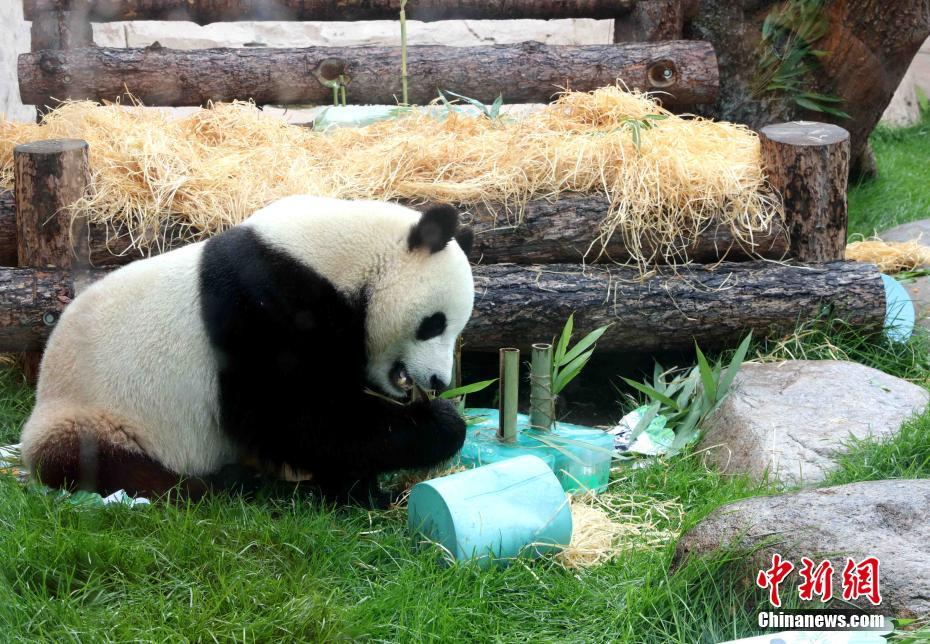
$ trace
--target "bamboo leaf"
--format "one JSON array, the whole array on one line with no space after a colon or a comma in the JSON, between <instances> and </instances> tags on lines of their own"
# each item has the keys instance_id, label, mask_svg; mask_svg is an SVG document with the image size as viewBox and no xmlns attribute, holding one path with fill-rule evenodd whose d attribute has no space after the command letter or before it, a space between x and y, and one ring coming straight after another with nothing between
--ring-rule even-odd
<instances>
[{"instance_id":1,"label":"bamboo leaf","mask_svg":"<svg viewBox=\"0 0 930 644\"><path fill-rule=\"evenodd\" d=\"M457 398L457 397L480 391L490 386L499 380L495 378L490 380L481 381L444 391L439 396L440 398L447 399Z\"/></svg>"},{"instance_id":2,"label":"bamboo leaf","mask_svg":"<svg viewBox=\"0 0 930 644\"><path fill-rule=\"evenodd\" d=\"M824 108L817 103L809 99L802 96L795 96L795 103L806 109L822 113L824 112Z\"/></svg>"},{"instance_id":3,"label":"bamboo leaf","mask_svg":"<svg viewBox=\"0 0 930 644\"><path fill-rule=\"evenodd\" d=\"M723 395L728 391L747 354L752 338L751 331L743 340L738 347L726 370L718 383L718 394Z\"/></svg>"},{"instance_id":4,"label":"bamboo leaf","mask_svg":"<svg viewBox=\"0 0 930 644\"><path fill-rule=\"evenodd\" d=\"M573 314L571 314L564 325L561 335L557 343L553 356L553 365L558 366L562 363L562 359L564 355L571 337L573 329Z\"/></svg>"},{"instance_id":5,"label":"bamboo leaf","mask_svg":"<svg viewBox=\"0 0 930 644\"><path fill-rule=\"evenodd\" d=\"M845 100L839 97L810 92L802 92L800 96L812 99L818 101L822 102L837 103L841 103Z\"/></svg>"},{"instance_id":6,"label":"bamboo leaf","mask_svg":"<svg viewBox=\"0 0 930 644\"><path fill-rule=\"evenodd\" d=\"M841 118L849 119L852 118L848 113L842 110L824 106L822 111L827 114L829 114Z\"/></svg>"},{"instance_id":7,"label":"bamboo leaf","mask_svg":"<svg viewBox=\"0 0 930 644\"><path fill-rule=\"evenodd\" d=\"M657 401L675 410L679 409L679 405L673 400L664 394L645 384L634 381L626 378L622 378L628 385L648 396L653 401Z\"/></svg>"},{"instance_id":8,"label":"bamboo leaf","mask_svg":"<svg viewBox=\"0 0 930 644\"><path fill-rule=\"evenodd\" d=\"M588 334L581 340L566 354L561 359L558 364L561 366L570 362L596 342L610 326L609 324L593 331Z\"/></svg>"},{"instance_id":9,"label":"bamboo leaf","mask_svg":"<svg viewBox=\"0 0 930 644\"><path fill-rule=\"evenodd\" d=\"M556 378L553 382L552 387L553 394L559 393L578 375L593 353L593 348L577 357L560 370Z\"/></svg>"},{"instance_id":10,"label":"bamboo leaf","mask_svg":"<svg viewBox=\"0 0 930 644\"><path fill-rule=\"evenodd\" d=\"M492 105L490 111L492 119L497 119L500 113L500 110L503 103L503 98L502 93L495 99Z\"/></svg>"},{"instance_id":11,"label":"bamboo leaf","mask_svg":"<svg viewBox=\"0 0 930 644\"><path fill-rule=\"evenodd\" d=\"M490 112L485 104L480 101L459 94L450 90L446 90L448 94L465 101L480 110L480 112L486 116L486 117L491 118Z\"/></svg>"},{"instance_id":12,"label":"bamboo leaf","mask_svg":"<svg viewBox=\"0 0 930 644\"><path fill-rule=\"evenodd\" d=\"M680 409L681 408L685 408L687 404L692 398L697 387L698 378L690 376L684 380L684 386L676 401Z\"/></svg>"},{"instance_id":13,"label":"bamboo leaf","mask_svg":"<svg viewBox=\"0 0 930 644\"><path fill-rule=\"evenodd\" d=\"M715 402L717 398L716 383L711 369L705 356L696 343L695 345L698 362L698 367L704 389L704 396L710 405Z\"/></svg>"}]
</instances>

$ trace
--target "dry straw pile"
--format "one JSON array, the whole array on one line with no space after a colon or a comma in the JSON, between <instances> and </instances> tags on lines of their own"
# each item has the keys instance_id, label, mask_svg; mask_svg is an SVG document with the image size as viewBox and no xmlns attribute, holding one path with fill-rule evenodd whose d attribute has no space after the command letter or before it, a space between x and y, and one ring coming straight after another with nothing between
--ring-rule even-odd
<instances>
[{"instance_id":1,"label":"dry straw pile","mask_svg":"<svg viewBox=\"0 0 930 644\"><path fill-rule=\"evenodd\" d=\"M656 245L664 255L681 258L680 249L700 230L719 223L729 227L738 239L750 241L754 233L769 229L778 209L765 184L756 134L741 126L671 115L646 96L613 86L589 93L569 92L542 110L517 121L451 113L441 106L413 109L400 118L364 127L321 132L287 124L247 103L222 104L177 119L162 111L80 101L66 104L48 116L42 125L0 122L0 187L12 186L12 146L32 140L64 137L83 138L90 143L94 190L80 206L95 221L128 228L138 246L145 246L169 220L186 225L191 239L203 238L227 228L275 198L299 192L346 198L400 199L494 205L502 223L516 223L528 199L554 199L566 192L600 193L610 205L600 229L604 235L622 234L633 250ZM645 264L649 259L641 250L636 258Z\"/></svg>"},{"instance_id":2,"label":"dry straw pile","mask_svg":"<svg viewBox=\"0 0 930 644\"><path fill-rule=\"evenodd\" d=\"M876 238L849 243L846 249L846 258L850 260L876 264L879 270L884 273L891 274L907 271L912 271L930 265L930 246L922 244L920 240L914 240L903 242L887 242Z\"/></svg>"},{"instance_id":3,"label":"dry straw pile","mask_svg":"<svg viewBox=\"0 0 930 644\"><path fill-rule=\"evenodd\" d=\"M625 553L638 550L649 550L663 547L679 536L683 514L683 507L679 502L672 500L662 500L646 495L627 495L612 492L596 495L589 494L571 497L571 506L573 529L571 543L557 555L557 560L568 568L585 568L608 562Z\"/></svg>"}]
</instances>

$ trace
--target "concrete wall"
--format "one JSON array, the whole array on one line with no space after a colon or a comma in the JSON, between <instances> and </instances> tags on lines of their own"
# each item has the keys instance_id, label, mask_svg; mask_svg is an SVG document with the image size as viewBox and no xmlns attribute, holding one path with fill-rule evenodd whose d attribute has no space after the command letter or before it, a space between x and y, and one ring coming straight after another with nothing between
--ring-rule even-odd
<instances>
[{"instance_id":1,"label":"concrete wall","mask_svg":"<svg viewBox=\"0 0 930 644\"><path fill-rule=\"evenodd\" d=\"M22 3L18 0L0 0L0 115L5 114L7 118L15 120L32 120L35 116L35 108L23 106L19 99L18 85L16 75L16 58L19 53L30 50L29 24L23 21L22 12Z\"/></svg>"}]
</instances>

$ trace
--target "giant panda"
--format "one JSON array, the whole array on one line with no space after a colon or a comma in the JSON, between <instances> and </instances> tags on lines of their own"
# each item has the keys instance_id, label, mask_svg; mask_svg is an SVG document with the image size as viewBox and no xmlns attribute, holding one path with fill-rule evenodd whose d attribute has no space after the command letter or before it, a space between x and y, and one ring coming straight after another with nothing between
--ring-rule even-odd
<instances>
[{"instance_id":1,"label":"giant panda","mask_svg":"<svg viewBox=\"0 0 930 644\"><path fill-rule=\"evenodd\" d=\"M306 471L327 496L341 501L384 502L376 478L385 471L430 466L453 456L464 442L465 423L448 400L410 397L411 389L442 390L452 378L454 342L471 315L475 291L468 257L473 236L452 207L438 204L421 213L393 203L292 196L270 204L238 225L207 240L127 265L87 288L65 310L49 339L40 367L36 404L21 433L24 462L47 485L110 493L121 488L132 494L161 495L173 490L195 498L212 489L209 477L230 464L249 462Z\"/></svg>"}]
</instances>

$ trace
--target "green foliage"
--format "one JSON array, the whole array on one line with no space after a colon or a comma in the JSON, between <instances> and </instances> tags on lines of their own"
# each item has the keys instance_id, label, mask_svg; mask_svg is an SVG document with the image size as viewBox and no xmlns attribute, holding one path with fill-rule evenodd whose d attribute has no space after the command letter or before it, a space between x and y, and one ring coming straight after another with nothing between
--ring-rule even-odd
<instances>
[{"instance_id":1,"label":"green foliage","mask_svg":"<svg viewBox=\"0 0 930 644\"><path fill-rule=\"evenodd\" d=\"M647 410L631 433L631 443L646 429L659 414L666 417L666 427L675 432L675 438L666 455L675 455L696 441L700 433L701 424L720 404L725 397L749 349L752 337L750 333L740 344L724 368L722 361L711 364L696 344L697 365L688 369L674 369L666 371L656 362L651 383L639 382L624 378L625 383L646 397Z\"/></svg>"},{"instance_id":2,"label":"green foliage","mask_svg":"<svg viewBox=\"0 0 930 644\"><path fill-rule=\"evenodd\" d=\"M0 446L18 442L22 425L32 406L34 398L33 390L26 383L21 371L13 365L0 365Z\"/></svg>"},{"instance_id":3,"label":"green foliage","mask_svg":"<svg viewBox=\"0 0 930 644\"><path fill-rule=\"evenodd\" d=\"M567 320L557 342L553 342L555 347L552 360L552 370L551 379L553 396L558 395L572 380L578 376L589 360L595 349L597 341L609 327L609 324L601 327L589 333L572 348L568 348L573 332L574 322L572 313Z\"/></svg>"},{"instance_id":4,"label":"green foliage","mask_svg":"<svg viewBox=\"0 0 930 644\"><path fill-rule=\"evenodd\" d=\"M500 111L503 104L503 98L502 93L497 97L490 107L479 101L456 93L446 89L446 93L469 104L478 109L481 114L492 121L496 121L500 119L501 115ZM447 98L444 92L439 90L439 97L442 102L450 112L454 110L454 106Z\"/></svg>"},{"instance_id":5,"label":"green foliage","mask_svg":"<svg viewBox=\"0 0 930 644\"><path fill-rule=\"evenodd\" d=\"M877 440L873 438L863 439L850 439L847 451L839 455L837 459L839 467L829 475L827 483L833 485L862 481L898 478L930 478L930 412L907 421L898 433Z\"/></svg>"},{"instance_id":6,"label":"green foliage","mask_svg":"<svg viewBox=\"0 0 930 644\"><path fill-rule=\"evenodd\" d=\"M483 390L495 383L499 381L496 377L495 379L485 380L446 390L439 394L439 398L451 400L458 399L457 406L459 413L464 416L466 396L469 394L478 392Z\"/></svg>"},{"instance_id":7,"label":"green foliage","mask_svg":"<svg viewBox=\"0 0 930 644\"><path fill-rule=\"evenodd\" d=\"M783 92L802 108L843 118L849 118L848 114L836 106L843 102L840 98L817 93L807 89L811 75L819 59L827 56L830 52L814 49L814 45L828 32L829 24L824 11L825 0L788 0L770 11L763 22L756 76L750 90L753 96L758 97L767 92Z\"/></svg>"},{"instance_id":8,"label":"green foliage","mask_svg":"<svg viewBox=\"0 0 930 644\"><path fill-rule=\"evenodd\" d=\"M930 338L927 331L918 327L907 342L897 342L889 340L880 333L859 328L842 320L826 317L797 326L795 333L781 339L762 339L755 347L757 359L764 361L787 360L837 360L857 362L895 376L926 386L930 385Z\"/></svg>"},{"instance_id":9,"label":"green foliage","mask_svg":"<svg viewBox=\"0 0 930 644\"><path fill-rule=\"evenodd\" d=\"M647 114L640 119L628 118L621 121L621 128L629 129L634 146L638 151L641 147L642 132L656 127L656 122L667 118L666 114Z\"/></svg>"},{"instance_id":10,"label":"green foliage","mask_svg":"<svg viewBox=\"0 0 930 644\"><path fill-rule=\"evenodd\" d=\"M927 179L927 169L930 165L930 110L924 109L920 123L908 128L891 128L880 125L873 133L870 140L879 170L878 178L851 186L848 196L849 210L848 231L850 238L869 237L896 225L926 218L930 212L930 183Z\"/></svg>"}]
</instances>

